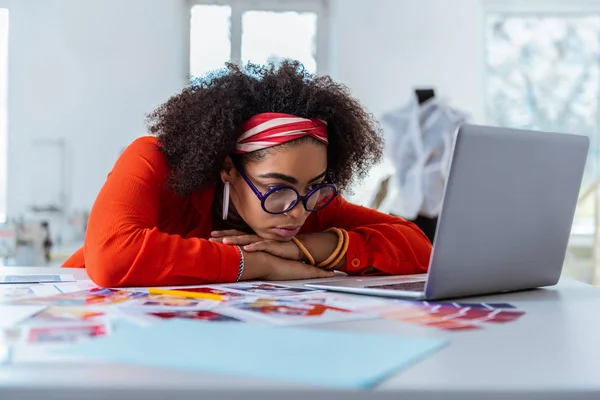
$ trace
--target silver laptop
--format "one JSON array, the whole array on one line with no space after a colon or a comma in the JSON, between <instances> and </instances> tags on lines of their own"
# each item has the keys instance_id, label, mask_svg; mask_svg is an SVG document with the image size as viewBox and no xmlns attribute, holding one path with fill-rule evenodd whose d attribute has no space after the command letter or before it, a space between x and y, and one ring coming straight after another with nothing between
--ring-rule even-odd
<instances>
[{"instance_id":1,"label":"silver laptop","mask_svg":"<svg viewBox=\"0 0 600 400\"><path fill-rule=\"evenodd\" d=\"M443 203L434 240L434 246L427 274L419 275L333 279L306 284L313 288L368 295L435 300L522 290L555 285L560 277L565 256L589 147L589 139L585 136L488 127L464 124L459 128L455 137L449 174L446 184Z\"/></svg>"}]
</instances>

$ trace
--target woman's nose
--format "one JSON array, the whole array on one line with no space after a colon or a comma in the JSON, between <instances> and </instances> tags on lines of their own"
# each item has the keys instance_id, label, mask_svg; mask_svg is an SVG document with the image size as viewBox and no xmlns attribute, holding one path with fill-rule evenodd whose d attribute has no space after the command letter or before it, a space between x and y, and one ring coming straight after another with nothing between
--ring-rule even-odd
<instances>
[{"instance_id":1,"label":"woman's nose","mask_svg":"<svg viewBox=\"0 0 600 400\"><path fill-rule=\"evenodd\" d=\"M285 213L285 215L287 215L295 219L302 221L305 219L307 211L301 201L299 201L293 208Z\"/></svg>"}]
</instances>

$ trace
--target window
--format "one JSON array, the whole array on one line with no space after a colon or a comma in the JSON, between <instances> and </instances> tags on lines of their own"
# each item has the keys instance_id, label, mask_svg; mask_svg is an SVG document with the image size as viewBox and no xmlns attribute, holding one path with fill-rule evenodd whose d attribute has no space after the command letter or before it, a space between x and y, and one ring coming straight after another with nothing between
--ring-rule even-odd
<instances>
[{"instance_id":1,"label":"window","mask_svg":"<svg viewBox=\"0 0 600 400\"><path fill-rule=\"evenodd\" d=\"M247 11L242 18L242 33L241 58L243 63L252 62L258 64L275 63L282 58L290 58L302 61L305 67L312 72L316 72L316 55L315 51L317 31L317 15L313 13L258 11ZM277 31L277 35L272 34Z\"/></svg>"},{"instance_id":2,"label":"window","mask_svg":"<svg viewBox=\"0 0 600 400\"><path fill-rule=\"evenodd\" d=\"M591 148L583 186L591 184L598 175L598 114L600 42L600 15L572 16L542 16L490 15L487 20L487 70L488 116L493 125L585 134L591 138ZM580 209L580 216L589 210Z\"/></svg>"},{"instance_id":3,"label":"window","mask_svg":"<svg viewBox=\"0 0 600 400\"><path fill-rule=\"evenodd\" d=\"M197 5L192 7L191 14L190 37L191 41L190 56L190 74L193 76L200 76L212 70L218 69L222 67L224 63L230 59L231 46L230 35L231 6L209 5Z\"/></svg>"},{"instance_id":4,"label":"window","mask_svg":"<svg viewBox=\"0 0 600 400\"><path fill-rule=\"evenodd\" d=\"M272 0L241 1L231 0L227 1L204 2L192 6L190 25L190 76L199 76L222 67L228 61L245 64L249 62L259 64L276 63L285 58L290 58L301 61L306 69L314 73L323 73L327 71L326 53L327 33L325 27L325 8L322 0L288 1L284 2Z\"/></svg>"},{"instance_id":5,"label":"window","mask_svg":"<svg viewBox=\"0 0 600 400\"><path fill-rule=\"evenodd\" d=\"M582 193L587 192L600 177L600 9L589 2L574 0L570 3L549 1L543 3L526 1L511 5L497 1L489 1L485 20L486 68L486 111L488 122L494 125L530 129L584 134L590 137L590 149L582 186ZM595 233L600 233L599 196L596 190L594 195L578 203L572 231L570 250L565 266L569 269L569 263L587 268L583 279L591 281L594 268L600 284L600 264L594 266L595 256L588 251L599 246L593 243Z\"/></svg>"}]
</instances>

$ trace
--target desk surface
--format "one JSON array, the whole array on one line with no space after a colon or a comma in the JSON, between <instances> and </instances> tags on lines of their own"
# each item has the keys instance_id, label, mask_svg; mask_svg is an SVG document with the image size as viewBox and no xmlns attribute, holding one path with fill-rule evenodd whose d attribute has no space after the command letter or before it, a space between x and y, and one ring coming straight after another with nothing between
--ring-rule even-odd
<instances>
[{"instance_id":1,"label":"desk surface","mask_svg":"<svg viewBox=\"0 0 600 400\"><path fill-rule=\"evenodd\" d=\"M555 287L510 294L472 298L467 301L510 302L527 314L517 321L487 328L479 331L447 332L386 320L358 321L315 325L311 328L362 332L417 335L450 339L450 345L419 363L389 379L372 391L343 393L345 399L372 398L398 398L401 394L420 399L480 399L484 394L491 399L523 399L527 398L562 399L600 399L600 289L570 280L563 280ZM198 399L201 393L204 398L219 399L239 398L241 394L247 399L303 399L310 395L312 400L337 398L332 392L278 383L121 365L78 365L37 364L0 367L0 396L3 400L16 399L85 399L108 398L112 400L161 399L170 396L177 399ZM57 273L59 269L50 268L0 267L0 273ZM62 271L75 274L80 279L87 278L84 270Z\"/></svg>"}]
</instances>

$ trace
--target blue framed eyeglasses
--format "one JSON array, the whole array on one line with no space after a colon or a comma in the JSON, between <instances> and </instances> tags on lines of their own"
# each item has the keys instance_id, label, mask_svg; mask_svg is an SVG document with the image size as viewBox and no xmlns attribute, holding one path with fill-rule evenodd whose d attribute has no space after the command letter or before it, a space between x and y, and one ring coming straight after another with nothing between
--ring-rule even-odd
<instances>
[{"instance_id":1,"label":"blue framed eyeglasses","mask_svg":"<svg viewBox=\"0 0 600 400\"><path fill-rule=\"evenodd\" d=\"M319 184L303 196L292 186L283 185L272 188L263 194L258 189L249 178L238 163L234 163L235 167L251 189L261 202L262 209L269 214L281 214L291 211L300 201L308 212L313 212L322 209L331 203L338 193L334 184L328 183Z\"/></svg>"}]
</instances>

